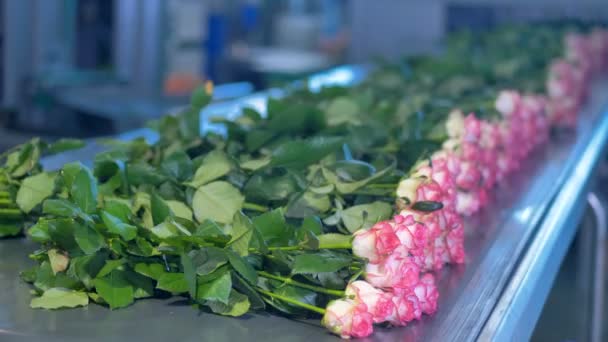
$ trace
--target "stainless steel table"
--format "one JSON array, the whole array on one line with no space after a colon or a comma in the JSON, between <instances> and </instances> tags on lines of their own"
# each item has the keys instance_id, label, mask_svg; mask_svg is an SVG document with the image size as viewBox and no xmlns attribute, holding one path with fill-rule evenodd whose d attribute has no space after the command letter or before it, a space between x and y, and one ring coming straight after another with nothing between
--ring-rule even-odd
<instances>
[{"instance_id":1,"label":"stainless steel table","mask_svg":"<svg viewBox=\"0 0 608 342\"><path fill-rule=\"evenodd\" d=\"M441 297L437 314L404 328L378 329L369 341L407 341L422 340L447 341L490 340L525 340L531 333L566 250L574 235L584 207L593 171L604 151L608 138L608 82L596 83L589 103L575 131L560 134L547 146L536 151L519 172L495 189L491 206L478 215L467 220L467 259L464 265L447 267L438 274ZM0 241L0 341L42 340L47 341L167 341L241 341L245 340L316 341L337 341L336 337L330 335L314 321L296 321L265 314L251 314L239 319L221 317L196 311L178 298L142 300L127 308L115 311L96 305L71 310L53 311L31 310L28 305L30 299L29 288L17 278L17 272L28 265L27 252L35 249L35 245L23 239Z\"/></svg>"}]
</instances>

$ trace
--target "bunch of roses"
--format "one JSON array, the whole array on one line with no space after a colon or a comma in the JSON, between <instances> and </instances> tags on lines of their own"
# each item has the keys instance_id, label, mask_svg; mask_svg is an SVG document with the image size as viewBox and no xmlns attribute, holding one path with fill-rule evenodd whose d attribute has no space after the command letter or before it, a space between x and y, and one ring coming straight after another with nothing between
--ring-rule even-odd
<instances>
[{"instance_id":1,"label":"bunch of roses","mask_svg":"<svg viewBox=\"0 0 608 342\"><path fill-rule=\"evenodd\" d=\"M344 338L369 336L373 331L373 324L386 323L397 326L403 326L425 314L433 314L437 308L438 293L433 275L425 272L440 270L446 263L463 263L465 258L463 221L461 215L470 215L481 209L487 202L487 191L519 167L520 161L527 157L535 147L548 141L551 126L572 126L576 121L576 116L588 93L591 75L597 72L608 70L608 30L596 29L590 35L570 34L565 37L565 57L550 64L547 82L547 96L520 93L513 90L500 91L495 102L495 108L501 115L501 120L491 121L477 118L474 113L466 115L457 110L451 112L446 123L448 137L441 150L435 152L428 161L417 164L409 176L400 182L397 191L399 213L392 220L380 222L369 229L356 232L352 243L353 254L367 260L364 279L350 283L345 291L346 298L333 301L328 304L322 323L332 332ZM421 203L434 205L441 203L440 207L429 210L416 205Z\"/></svg>"},{"instance_id":2,"label":"bunch of roses","mask_svg":"<svg viewBox=\"0 0 608 342\"><path fill-rule=\"evenodd\" d=\"M608 30L596 29L587 35L574 33L567 34L564 38L564 58L558 59L551 64L547 81L547 93L550 99L547 107L551 120L552 125L561 126L573 126L576 122L576 116L588 93L591 76L600 72L608 71Z\"/></svg>"},{"instance_id":3,"label":"bunch of roses","mask_svg":"<svg viewBox=\"0 0 608 342\"><path fill-rule=\"evenodd\" d=\"M386 323L396 326L404 326L414 320L420 319L422 314L433 314L437 308L438 293L433 275L428 274L420 275L424 261L424 254L429 243L429 230L423 223L415 221L413 215L404 216L396 215L392 220L379 222L369 229L356 232L352 244L353 254L368 261L365 270L365 281L361 280L350 283L345 290L345 298L332 301L328 304L322 323L332 332L344 338L369 336L373 331L373 324Z\"/></svg>"}]
</instances>

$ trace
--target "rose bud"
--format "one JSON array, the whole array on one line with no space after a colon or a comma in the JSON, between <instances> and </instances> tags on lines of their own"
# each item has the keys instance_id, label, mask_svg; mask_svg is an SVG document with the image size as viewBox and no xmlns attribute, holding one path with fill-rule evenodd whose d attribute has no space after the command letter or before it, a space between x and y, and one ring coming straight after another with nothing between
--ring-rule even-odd
<instances>
[{"instance_id":1,"label":"rose bud","mask_svg":"<svg viewBox=\"0 0 608 342\"><path fill-rule=\"evenodd\" d=\"M347 339L351 337L360 338L366 337L372 334L373 330L373 315L369 313L365 304L356 302L352 300L341 299L332 301L328 304L325 314L321 322L325 327L333 333L343 338Z\"/></svg>"},{"instance_id":2,"label":"rose bud","mask_svg":"<svg viewBox=\"0 0 608 342\"><path fill-rule=\"evenodd\" d=\"M354 238L352 244L353 255L354 254L359 257L367 259L370 263L375 263L379 262L394 251L400 244L399 239L393 230L393 228L388 221L377 222L372 228L367 230L362 229L354 233Z\"/></svg>"}]
</instances>

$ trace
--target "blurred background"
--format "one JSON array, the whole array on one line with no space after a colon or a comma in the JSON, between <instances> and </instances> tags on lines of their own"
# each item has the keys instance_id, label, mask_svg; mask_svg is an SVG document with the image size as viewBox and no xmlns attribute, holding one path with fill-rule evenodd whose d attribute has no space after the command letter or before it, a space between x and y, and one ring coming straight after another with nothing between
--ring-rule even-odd
<instances>
[{"instance_id":1,"label":"blurred background","mask_svg":"<svg viewBox=\"0 0 608 342\"><path fill-rule=\"evenodd\" d=\"M551 18L583 18L591 20L606 20L608 16L605 0L565 1L561 0L511 1L467 0L181 0L0 0L0 151L35 135L48 137L67 136L86 137L112 134L141 126L147 120L164 114L186 102L189 91L207 79L215 83L215 101L224 101L340 64L369 62L376 58L393 59L405 54L432 53L440 50L442 39L448 32L464 28L486 29L504 22L530 21Z\"/></svg>"}]
</instances>

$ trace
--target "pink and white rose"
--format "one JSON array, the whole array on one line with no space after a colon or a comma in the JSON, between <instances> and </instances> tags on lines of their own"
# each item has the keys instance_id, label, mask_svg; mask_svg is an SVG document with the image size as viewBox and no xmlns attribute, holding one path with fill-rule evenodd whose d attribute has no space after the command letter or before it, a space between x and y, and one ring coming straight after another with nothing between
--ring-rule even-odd
<instances>
[{"instance_id":1,"label":"pink and white rose","mask_svg":"<svg viewBox=\"0 0 608 342\"><path fill-rule=\"evenodd\" d=\"M347 339L351 337L360 338L366 337L372 334L373 330L373 316L368 311L367 306L363 303L347 299L339 299L329 303L321 323L329 330L333 333L343 338Z\"/></svg>"}]
</instances>

